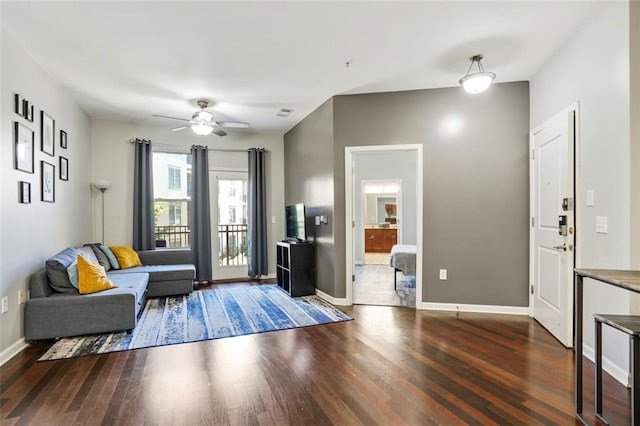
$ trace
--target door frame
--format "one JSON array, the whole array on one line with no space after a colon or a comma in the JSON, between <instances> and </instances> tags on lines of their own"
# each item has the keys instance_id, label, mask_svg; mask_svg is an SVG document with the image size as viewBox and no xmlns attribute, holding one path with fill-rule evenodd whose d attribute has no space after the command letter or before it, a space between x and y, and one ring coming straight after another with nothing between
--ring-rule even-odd
<instances>
[{"instance_id":1,"label":"door frame","mask_svg":"<svg viewBox=\"0 0 640 426\"><path fill-rule=\"evenodd\" d=\"M573 138L573 181L574 235L573 268L581 268L581 256L582 222L579 208L582 204L582 196L580 191L582 187L580 169L580 103L577 101L566 107L544 120L543 123L559 114L574 114L572 134ZM535 196L535 174L533 153L535 148L534 135L544 128L542 123L529 131L529 182L530 204L529 237L529 316L534 318L534 307L535 295L533 290L535 269L535 227L531 224L536 216L534 200ZM568 316L569 320L568 329L568 335L575 336L574 293L575 280L572 279L568 303L569 309ZM571 339L571 348L575 339Z\"/></svg>"},{"instance_id":2,"label":"door frame","mask_svg":"<svg viewBox=\"0 0 640 426\"><path fill-rule=\"evenodd\" d=\"M423 144L400 144L396 145L345 146L345 222L346 272L345 276L346 288L346 305L353 305L353 282L352 278L355 273L354 254L354 213L353 209L354 197L353 154L367 152L415 150L417 159L416 164L416 245L417 249L416 268L416 309L420 309L422 304L422 283L423 253Z\"/></svg>"}]
</instances>

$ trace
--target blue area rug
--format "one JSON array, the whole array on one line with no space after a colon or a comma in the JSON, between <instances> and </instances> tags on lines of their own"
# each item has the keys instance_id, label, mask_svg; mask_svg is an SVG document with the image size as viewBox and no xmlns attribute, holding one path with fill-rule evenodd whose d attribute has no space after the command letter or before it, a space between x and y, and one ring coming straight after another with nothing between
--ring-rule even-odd
<instances>
[{"instance_id":1,"label":"blue area rug","mask_svg":"<svg viewBox=\"0 0 640 426\"><path fill-rule=\"evenodd\" d=\"M155 298L147 300L143 313L132 334L124 332L64 338L55 343L38 361L68 358L157 346L170 345L309 326L351 320L348 316L317 296L308 296L300 298L291 298L275 285L250 286L246 285L229 285L215 289L197 290L188 295Z\"/></svg>"}]
</instances>

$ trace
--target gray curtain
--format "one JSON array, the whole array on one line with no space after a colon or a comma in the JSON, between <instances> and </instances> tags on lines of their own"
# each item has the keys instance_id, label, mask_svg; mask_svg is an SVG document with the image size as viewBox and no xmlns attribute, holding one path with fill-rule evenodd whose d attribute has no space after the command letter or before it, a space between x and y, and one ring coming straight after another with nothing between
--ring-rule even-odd
<instances>
[{"instance_id":1,"label":"gray curtain","mask_svg":"<svg viewBox=\"0 0 640 426\"><path fill-rule=\"evenodd\" d=\"M152 151L151 140L135 139L134 144L135 149L134 166L133 233L133 248L136 250L151 250L155 248L155 228L153 178Z\"/></svg>"},{"instance_id":2,"label":"gray curtain","mask_svg":"<svg viewBox=\"0 0 640 426\"><path fill-rule=\"evenodd\" d=\"M248 153L248 201L247 199L248 215L247 255L248 261L248 276L255 277L268 274L267 237L266 185L266 149L251 148Z\"/></svg>"},{"instance_id":3,"label":"gray curtain","mask_svg":"<svg viewBox=\"0 0 640 426\"><path fill-rule=\"evenodd\" d=\"M191 248L193 252L196 269L196 280L200 282L205 282L213 280L212 265L211 240L211 232L208 167L208 151L207 147L196 145L191 146L192 166L192 181L190 223L190 230Z\"/></svg>"}]
</instances>

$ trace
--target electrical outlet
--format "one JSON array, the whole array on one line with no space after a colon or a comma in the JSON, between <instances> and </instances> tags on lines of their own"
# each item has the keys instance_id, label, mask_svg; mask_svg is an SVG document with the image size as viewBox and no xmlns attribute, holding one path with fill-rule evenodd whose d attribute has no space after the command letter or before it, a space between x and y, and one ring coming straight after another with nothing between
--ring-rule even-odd
<instances>
[{"instance_id":1,"label":"electrical outlet","mask_svg":"<svg viewBox=\"0 0 640 426\"><path fill-rule=\"evenodd\" d=\"M18 291L18 303L20 304L24 304L25 302L25 290L23 289Z\"/></svg>"},{"instance_id":2,"label":"electrical outlet","mask_svg":"<svg viewBox=\"0 0 640 426\"><path fill-rule=\"evenodd\" d=\"M4 314L5 313L8 311L8 305L9 303L8 296L6 296L2 298L1 301L0 313Z\"/></svg>"},{"instance_id":3,"label":"electrical outlet","mask_svg":"<svg viewBox=\"0 0 640 426\"><path fill-rule=\"evenodd\" d=\"M439 279L442 280L447 280L447 270L445 269L440 269L439 272Z\"/></svg>"}]
</instances>

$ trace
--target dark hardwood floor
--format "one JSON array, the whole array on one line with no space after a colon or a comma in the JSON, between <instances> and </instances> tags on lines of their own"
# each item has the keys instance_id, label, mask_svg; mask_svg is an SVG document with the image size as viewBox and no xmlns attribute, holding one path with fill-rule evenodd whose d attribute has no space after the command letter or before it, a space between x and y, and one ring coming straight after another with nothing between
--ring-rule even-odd
<instances>
[{"instance_id":1,"label":"dark hardwood floor","mask_svg":"<svg viewBox=\"0 0 640 426\"><path fill-rule=\"evenodd\" d=\"M531 318L517 316L418 311L408 308L369 306L343 308L355 321L187 344L144 349L57 361L35 362L52 342L33 345L1 368L0 419L1 425L132 425L145 424L218 425L405 424L409 425L490 424L575 424L573 398L573 352L564 348ZM628 391L607 375L605 414L614 424L629 424ZM586 411L593 411L592 368L586 363Z\"/></svg>"}]
</instances>

